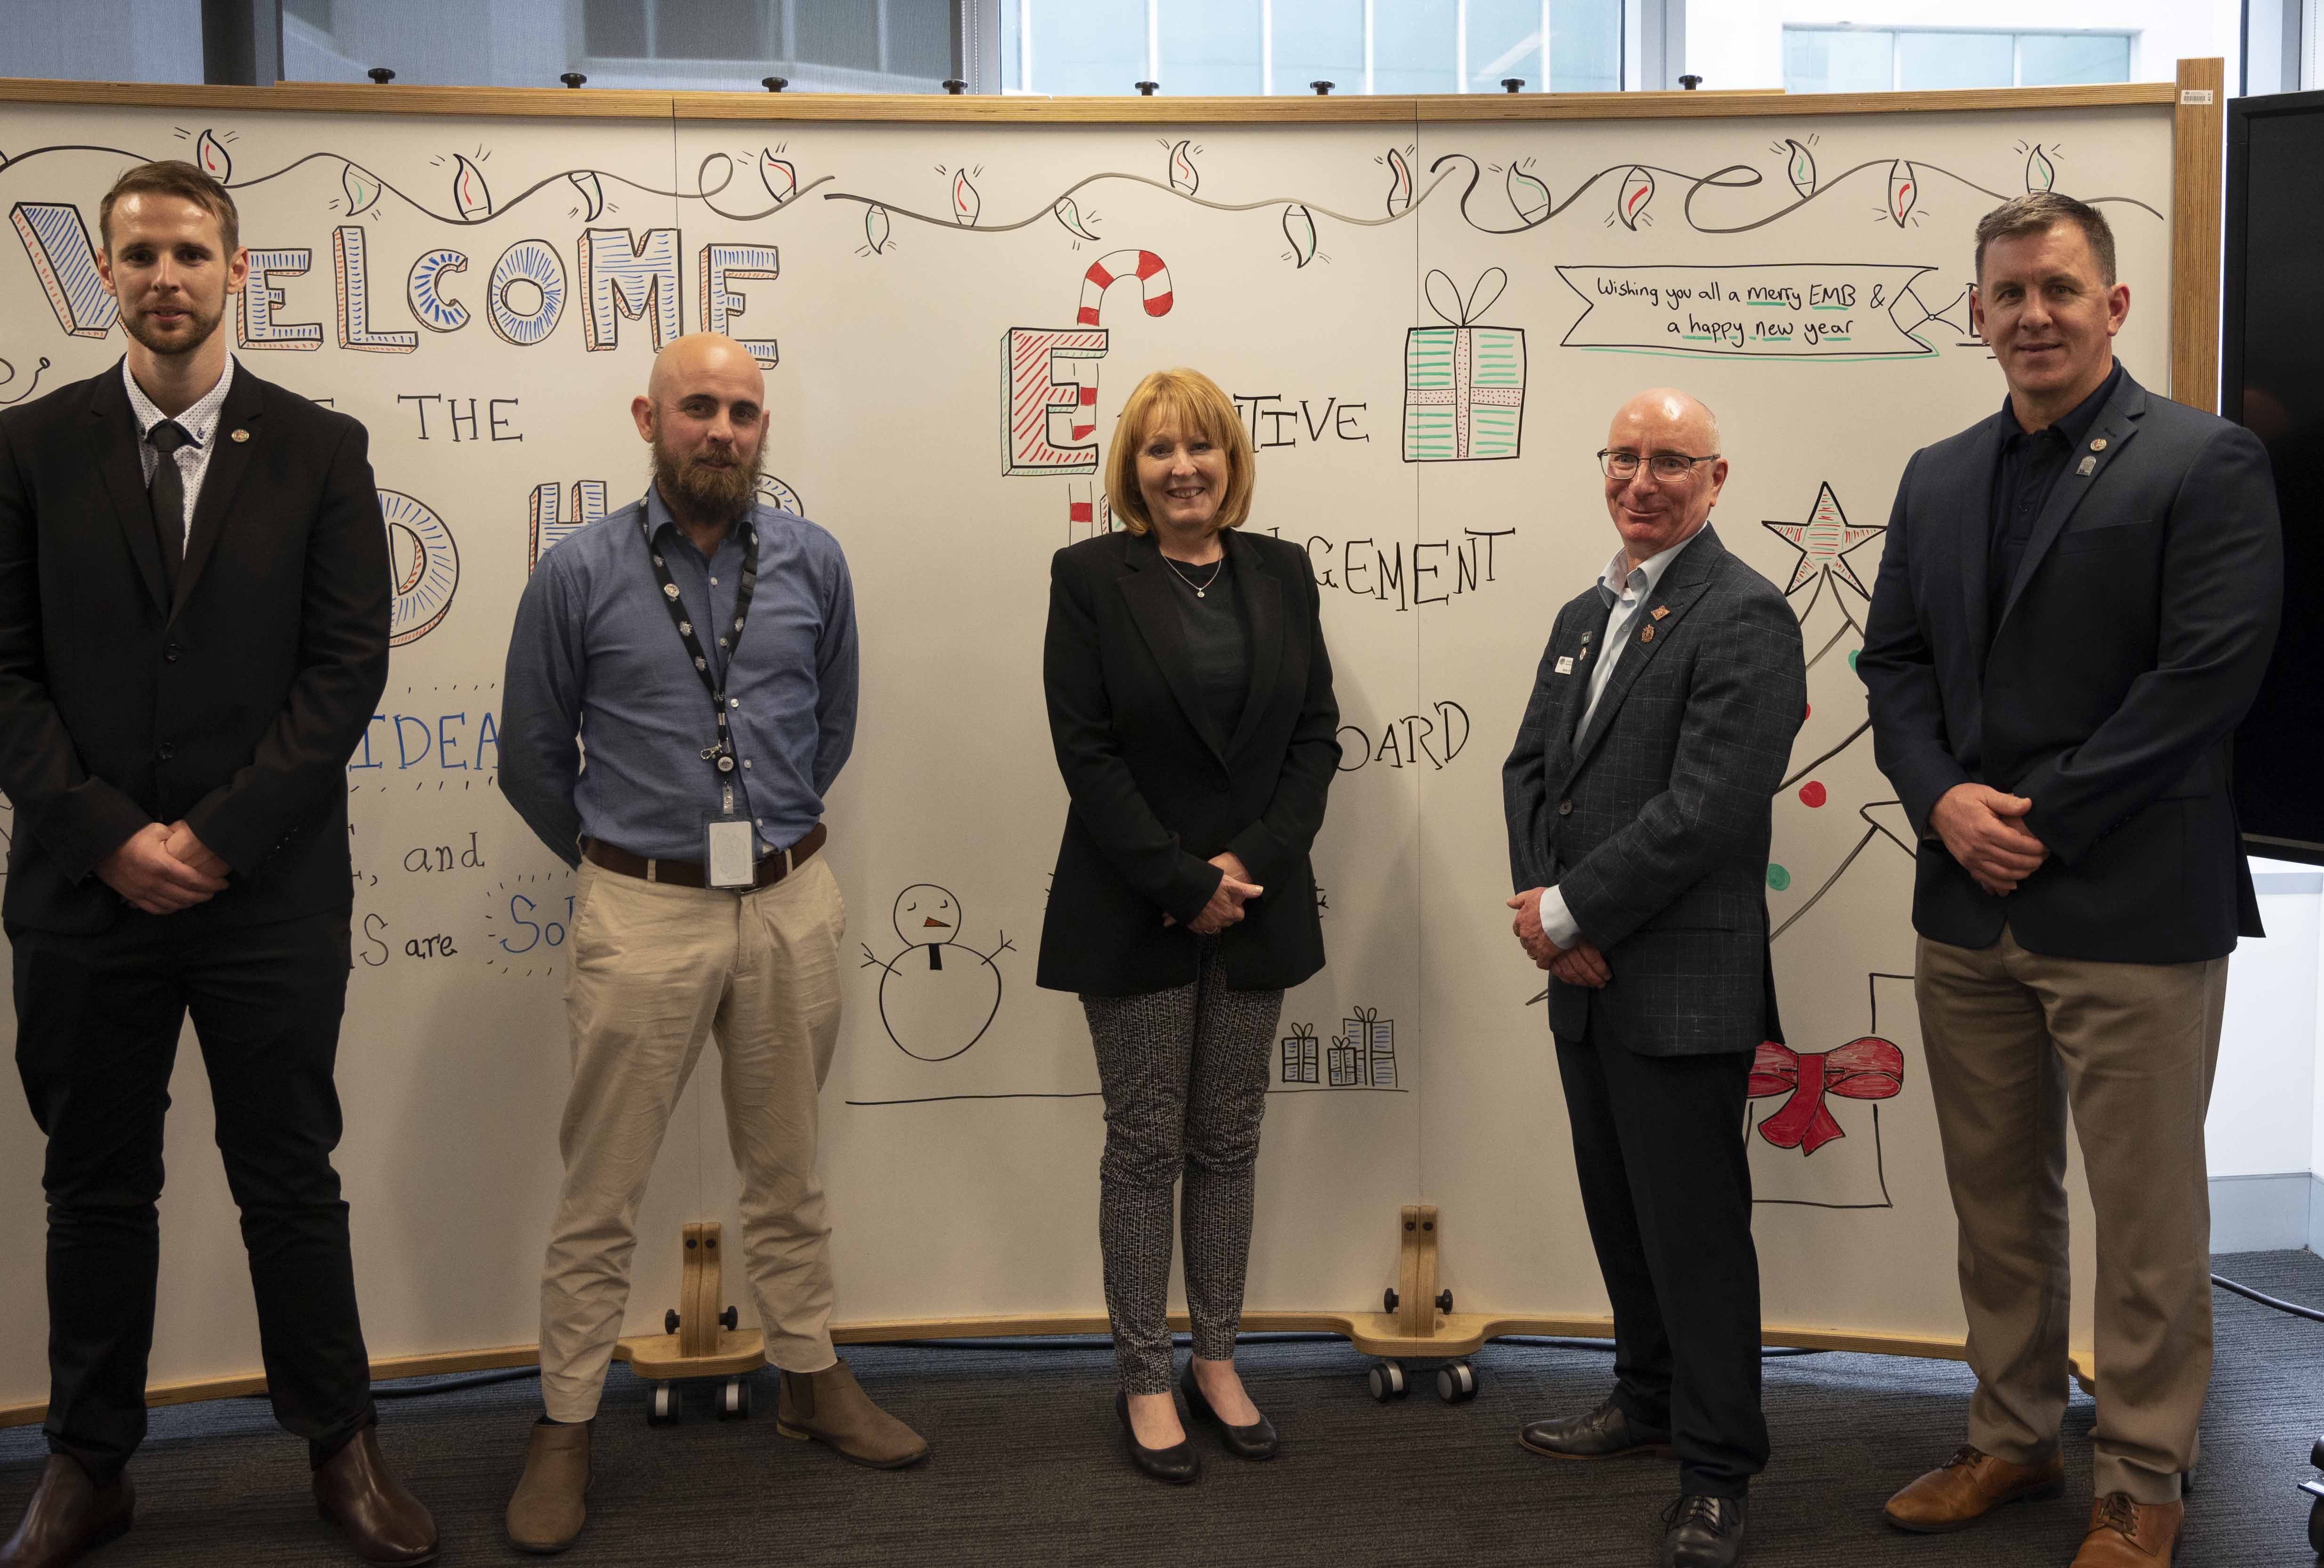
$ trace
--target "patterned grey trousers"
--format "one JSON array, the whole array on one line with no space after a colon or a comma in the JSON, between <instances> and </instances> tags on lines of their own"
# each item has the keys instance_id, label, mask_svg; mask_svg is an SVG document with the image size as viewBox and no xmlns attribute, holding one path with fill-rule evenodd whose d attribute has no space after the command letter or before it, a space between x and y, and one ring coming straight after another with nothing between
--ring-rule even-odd
<instances>
[{"instance_id":1,"label":"patterned grey trousers","mask_svg":"<svg viewBox=\"0 0 2324 1568\"><path fill-rule=\"evenodd\" d=\"M1167 1319L1173 1187L1183 1169L1185 1186L1181 1217L1185 1281L1194 1355L1215 1361L1231 1359L1240 1314L1254 1209L1254 1168L1283 992L1229 989L1215 940L1203 940L1196 982L1169 990L1130 997L1083 996L1103 1090L1107 1136L1101 1164L1100 1232L1105 1292L1121 1386L1132 1394L1167 1393L1171 1389L1172 1351Z\"/></svg>"}]
</instances>

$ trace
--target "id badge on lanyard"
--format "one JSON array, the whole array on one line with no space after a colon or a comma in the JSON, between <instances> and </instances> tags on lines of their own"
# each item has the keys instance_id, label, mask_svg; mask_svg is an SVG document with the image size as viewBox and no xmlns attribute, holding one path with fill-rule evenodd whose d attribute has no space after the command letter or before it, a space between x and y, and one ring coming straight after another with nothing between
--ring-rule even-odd
<instances>
[{"instance_id":1,"label":"id badge on lanyard","mask_svg":"<svg viewBox=\"0 0 2324 1568\"><path fill-rule=\"evenodd\" d=\"M712 704L717 730L717 742L699 754L716 770L722 804L716 810L705 813L703 863L708 886L747 890L755 885L756 837L752 820L736 812L736 758L728 715L733 706L720 680L710 674L708 658L682 604L679 593L651 536L650 498L641 507L641 529L666 607ZM719 640L725 655L721 672L729 675L755 590L757 560L755 528L746 516L741 526L742 571L730 631Z\"/></svg>"}]
</instances>

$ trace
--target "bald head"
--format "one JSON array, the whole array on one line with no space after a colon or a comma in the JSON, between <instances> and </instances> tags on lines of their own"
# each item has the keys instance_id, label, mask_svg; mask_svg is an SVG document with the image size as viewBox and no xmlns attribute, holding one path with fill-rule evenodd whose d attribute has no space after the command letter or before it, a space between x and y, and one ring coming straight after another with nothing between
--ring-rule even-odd
<instances>
[{"instance_id":1,"label":"bald head","mask_svg":"<svg viewBox=\"0 0 2324 1568\"><path fill-rule=\"evenodd\" d=\"M1692 538L1704 525L1727 475L1715 416L1699 399L1672 387L1643 391L1624 403L1612 419L1607 443L1606 494L1609 511L1632 564L1638 564Z\"/></svg>"},{"instance_id":2,"label":"bald head","mask_svg":"<svg viewBox=\"0 0 2324 1568\"><path fill-rule=\"evenodd\" d=\"M723 531L752 503L768 420L763 373L745 347L724 335L699 332L670 342L655 358L646 393L632 400L632 416L641 437L651 444L656 486L679 522Z\"/></svg>"},{"instance_id":3,"label":"bald head","mask_svg":"<svg viewBox=\"0 0 2324 1568\"><path fill-rule=\"evenodd\" d=\"M680 337L665 346L654 358L645 396L657 406L669 402L672 387L706 378L749 383L753 403L764 404L764 375L748 350L736 341L722 334L701 332Z\"/></svg>"}]
</instances>

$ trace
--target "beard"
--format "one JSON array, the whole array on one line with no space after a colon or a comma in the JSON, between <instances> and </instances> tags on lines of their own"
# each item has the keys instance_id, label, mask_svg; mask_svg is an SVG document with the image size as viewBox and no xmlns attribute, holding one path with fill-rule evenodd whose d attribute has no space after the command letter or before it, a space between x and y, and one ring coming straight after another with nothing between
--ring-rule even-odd
<instances>
[{"instance_id":1,"label":"beard","mask_svg":"<svg viewBox=\"0 0 2324 1568\"><path fill-rule=\"evenodd\" d=\"M205 309L200 302L189 299L180 302L185 314L184 325L171 332L158 328L143 309L121 312L120 321L125 333L156 355L171 356L189 355L208 342L219 327L225 312L222 300L217 309Z\"/></svg>"},{"instance_id":2,"label":"beard","mask_svg":"<svg viewBox=\"0 0 2324 1568\"><path fill-rule=\"evenodd\" d=\"M733 523L743 515L755 500L761 453L746 460L730 451L730 461L723 466L705 461L701 457L683 457L668 449L658 433L651 446L653 478L667 500L689 517L705 523Z\"/></svg>"}]
</instances>

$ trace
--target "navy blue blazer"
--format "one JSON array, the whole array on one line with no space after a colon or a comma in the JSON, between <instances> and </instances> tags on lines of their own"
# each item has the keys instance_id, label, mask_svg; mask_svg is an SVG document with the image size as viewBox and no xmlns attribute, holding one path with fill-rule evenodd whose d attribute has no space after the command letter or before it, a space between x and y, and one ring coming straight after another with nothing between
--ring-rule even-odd
<instances>
[{"instance_id":1,"label":"navy blue blazer","mask_svg":"<svg viewBox=\"0 0 2324 1568\"><path fill-rule=\"evenodd\" d=\"M1921 833L1914 912L1915 928L1932 940L1975 949L1997 941L2005 923L2026 949L2056 957L2176 964L2219 958L2262 928L2230 791L2230 737L2260 687L2276 633L2282 594L2281 541L2274 489L2263 444L2241 427L2150 393L2126 374L2046 501L1996 628L1988 624L1988 511L1999 447L2012 422L2000 412L1914 456L1898 487L1858 667L1868 689L1877 760ZM2032 799L2026 824L2051 857L2006 899L1986 894L1928 829L1930 811L1947 790L1971 780Z\"/></svg>"}]
</instances>

